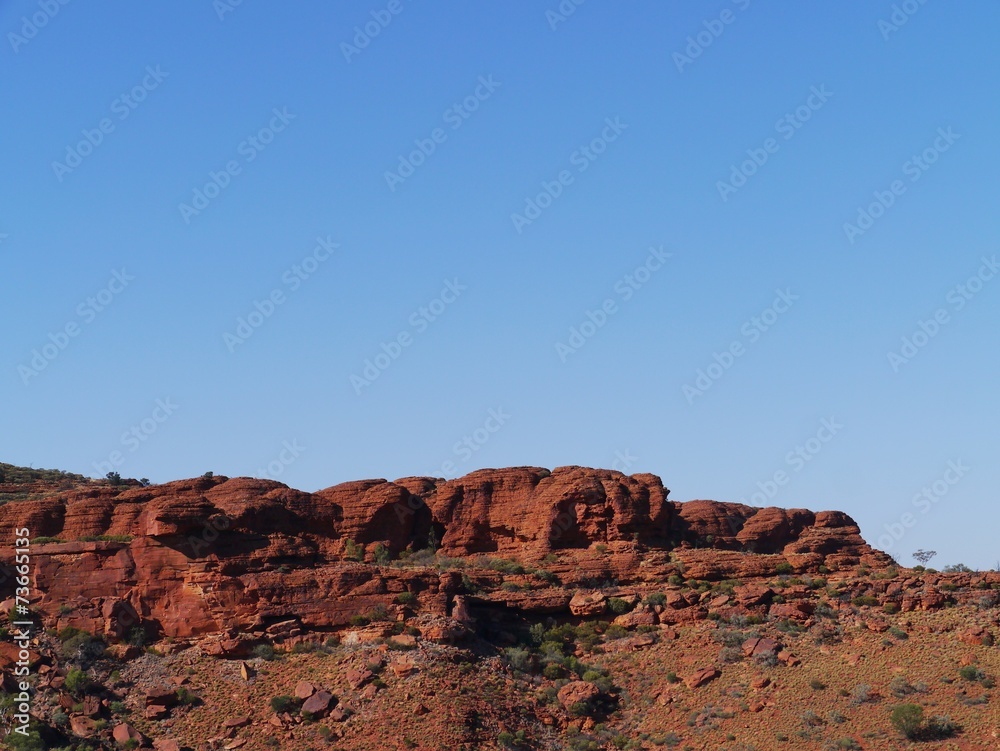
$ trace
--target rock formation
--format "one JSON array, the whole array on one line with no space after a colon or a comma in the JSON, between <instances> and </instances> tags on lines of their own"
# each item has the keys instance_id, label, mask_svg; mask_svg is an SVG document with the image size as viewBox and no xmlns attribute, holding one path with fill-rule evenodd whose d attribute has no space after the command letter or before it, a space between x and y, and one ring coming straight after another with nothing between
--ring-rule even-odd
<instances>
[{"instance_id":1,"label":"rock formation","mask_svg":"<svg viewBox=\"0 0 1000 751\"><path fill-rule=\"evenodd\" d=\"M148 487L92 482L0 506L0 543L10 544L15 528L28 527L34 539L35 585L41 610L63 624L99 631L114 639L139 625L157 635L180 637L220 632L231 626L260 629L292 618L308 630L343 626L351 616L385 603L403 591L419 593L423 611L445 615L462 589L461 575L435 569L363 565L421 551L436 539L442 557L488 556L536 565L545 559L564 583L604 580L625 584L675 572L699 580L773 574L777 563L788 563L800 572L889 564L889 558L866 545L855 522L843 513L751 507L710 501L672 502L658 476L573 467L546 469L526 467L478 471L454 480L419 477L348 482L309 494L273 481L209 476ZM558 612L570 607L563 591L546 595L493 598L527 610Z\"/></svg>"}]
</instances>

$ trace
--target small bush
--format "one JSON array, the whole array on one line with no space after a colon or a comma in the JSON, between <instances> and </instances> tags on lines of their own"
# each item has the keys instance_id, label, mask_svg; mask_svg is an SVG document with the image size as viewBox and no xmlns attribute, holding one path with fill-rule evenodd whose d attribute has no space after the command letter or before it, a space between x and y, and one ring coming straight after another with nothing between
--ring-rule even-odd
<instances>
[{"instance_id":1,"label":"small bush","mask_svg":"<svg viewBox=\"0 0 1000 751\"><path fill-rule=\"evenodd\" d=\"M979 668L973 665L964 666L959 669L959 674L962 679L971 682L980 681L985 677L985 673Z\"/></svg>"},{"instance_id":2,"label":"small bush","mask_svg":"<svg viewBox=\"0 0 1000 751\"><path fill-rule=\"evenodd\" d=\"M628 635L628 630L624 627L618 624L613 624L606 629L605 634L606 639L611 640L615 640L623 638Z\"/></svg>"},{"instance_id":3,"label":"small bush","mask_svg":"<svg viewBox=\"0 0 1000 751\"><path fill-rule=\"evenodd\" d=\"M526 573L522 564L505 559L491 558L486 561L486 567L495 571L511 575L520 575Z\"/></svg>"},{"instance_id":4,"label":"small bush","mask_svg":"<svg viewBox=\"0 0 1000 751\"><path fill-rule=\"evenodd\" d=\"M933 717L927 722L926 728L927 734L936 739L940 739L949 738L953 736L960 730L960 726L947 716L938 715Z\"/></svg>"},{"instance_id":5,"label":"small bush","mask_svg":"<svg viewBox=\"0 0 1000 751\"><path fill-rule=\"evenodd\" d=\"M505 658L509 665L516 671L527 673L531 671L532 663L532 656L530 651L526 649L518 647L510 647L505 650Z\"/></svg>"},{"instance_id":6,"label":"small bush","mask_svg":"<svg viewBox=\"0 0 1000 751\"><path fill-rule=\"evenodd\" d=\"M741 649L734 647L725 647L720 651L719 658L722 662L729 664L737 663L741 661L743 657L743 654Z\"/></svg>"},{"instance_id":7,"label":"small bush","mask_svg":"<svg viewBox=\"0 0 1000 751\"><path fill-rule=\"evenodd\" d=\"M138 647L145 647L147 640L147 635L145 629L140 626L135 626L129 630L126 640L130 645Z\"/></svg>"},{"instance_id":8,"label":"small bush","mask_svg":"<svg viewBox=\"0 0 1000 751\"><path fill-rule=\"evenodd\" d=\"M857 706L868 702L871 698L871 687L866 684L861 684L856 686L851 696L851 704Z\"/></svg>"},{"instance_id":9,"label":"small bush","mask_svg":"<svg viewBox=\"0 0 1000 751\"><path fill-rule=\"evenodd\" d=\"M826 685L821 680L817 679L812 679L810 682L810 687L814 690L821 691L826 689Z\"/></svg>"},{"instance_id":10,"label":"small bush","mask_svg":"<svg viewBox=\"0 0 1000 751\"><path fill-rule=\"evenodd\" d=\"M608 606L612 613L617 615L621 615L629 612L633 609L633 605L629 602L620 598L610 598L608 602Z\"/></svg>"},{"instance_id":11,"label":"small bush","mask_svg":"<svg viewBox=\"0 0 1000 751\"><path fill-rule=\"evenodd\" d=\"M266 644L259 644L254 648L252 653L254 657L269 661L275 659L275 651L273 645L264 643Z\"/></svg>"},{"instance_id":12,"label":"small bush","mask_svg":"<svg viewBox=\"0 0 1000 751\"><path fill-rule=\"evenodd\" d=\"M403 605L412 605L416 603L417 599L417 594L407 591L397 595L395 599L396 603Z\"/></svg>"},{"instance_id":13,"label":"small bush","mask_svg":"<svg viewBox=\"0 0 1000 751\"><path fill-rule=\"evenodd\" d=\"M653 593L644 598L644 603L652 607L665 605L666 601L666 595L663 593Z\"/></svg>"},{"instance_id":14,"label":"small bush","mask_svg":"<svg viewBox=\"0 0 1000 751\"><path fill-rule=\"evenodd\" d=\"M298 708L298 702L294 697L289 695L279 695L271 698L270 703L272 710L279 714L284 713L292 713Z\"/></svg>"},{"instance_id":15,"label":"small bush","mask_svg":"<svg viewBox=\"0 0 1000 751\"><path fill-rule=\"evenodd\" d=\"M776 565L775 570L776 575L789 575L794 573L794 567L789 563L785 562L781 562Z\"/></svg>"},{"instance_id":16,"label":"small bush","mask_svg":"<svg viewBox=\"0 0 1000 751\"><path fill-rule=\"evenodd\" d=\"M73 668L66 675L65 685L68 691L73 694L78 695L85 693L91 687L91 680L83 670Z\"/></svg>"},{"instance_id":17,"label":"small bush","mask_svg":"<svg viewBox=\"0 0 1000 751\"><path fill-rule=\"evenodd\" d=\"M806 710L801 716L803 723L808 727L815 727L823 725L824 723L823 719L815 712L811 710Z\"/></svg>"},{"instance_id":18,"label":"small bush","mask_svg":"<svg viewBox=\"0 0 1000 751\"><path fill-rule=\"evenodd\" d=\"M916 690L907 679L901 676L897 676L892 681L890 685L890 689L894 696L901 698L916 692Z\"/></svg>"},{"instance_id":19,"label":"small bush","mask_svg":"<svg viewBox=\"0 0 1000 751\"><path fill-rule=\"evenodd\" d=\"M379 565L384 566L392 560L393 556L389 548L382 543L377 543L373 552L375 562Z\"/></svg>"},{"instance_id":20,"label":"small bush","mask_svg":"<svg viewBox=\"0 0 1000 751\"><path fill-rule=\"evenodd\" d=\"M878 601L876 597L869 595L860 595L862 596L857 596L852 599L852 604L857 607L868 606L874 606L878 604Z\"/></svg>"},{"instance_id":21,"label":"small bush","mask_svg":"<svg viewBox=\"0 0 1000 751\"><path fill-rule=\"evenodd\" d=\"M891 715L891 721L894 727L909 739L914 739L918 737L923 723L923 708L915 704L902 704L894 708Z\"/></svg>"},{"instance_id":22,"label":"small bush","mask_svg":"<svg viewBox=\"0 0 1000 751\"><path fill-rule=\"evenodd\" d=\"M364 557L364 549L356 544L352 538L346 538L344 546L344 554L347 559L361 562Z\"/></svg>"},{"instance_id":23,"label":"small bush","mask_svg":"<svg viewBox=\"0 0 1000 751\"><path fill-rule=\"evenodd\" d=\"M548 679L553 680L557 680L565 676L565 671L559 663L555 662L548 663L543 670L543 676Z\"/></svg>"}]
</instances>

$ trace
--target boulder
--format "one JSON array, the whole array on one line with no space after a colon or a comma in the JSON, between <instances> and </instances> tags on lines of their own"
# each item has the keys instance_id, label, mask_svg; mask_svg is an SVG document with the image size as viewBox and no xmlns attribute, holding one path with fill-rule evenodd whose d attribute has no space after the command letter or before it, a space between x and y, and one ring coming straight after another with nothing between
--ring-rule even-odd
<instances>
[{"instance_id":1,"label":"boulder","mask_svg":"<svg viewBox=\"0 0 1000 751\"><path fill-rule=\"evenodd\" d=\"M332 694L326 691L320 690L307 699L302 706L302 712L315 716L320 716L324 714L336 700Z\"/></svg>"},{"instance_id":2,"label":"boulder","mask_svg":"<svg viewBox=\"0 0 1000 751\"><path fill-rule=\"evenodd\" d=\"M718 677L721 673L716 668L704 668L684 678L685 685L690 689L696 689L705 685Z\"/></svg>"},{"instance_id":3,"label":"boulder","mask_svg":"<svg viewBox=\"0 0 1000 751\"><path fill-rule=\"evenodd\" d=\"M563 686L558 692L557 697L559 702L565 709L569 709L574 705L580 703L588 704L600 696L600 690L595 684L585 681L573 681Z\"/></svg>"}]
</instances>

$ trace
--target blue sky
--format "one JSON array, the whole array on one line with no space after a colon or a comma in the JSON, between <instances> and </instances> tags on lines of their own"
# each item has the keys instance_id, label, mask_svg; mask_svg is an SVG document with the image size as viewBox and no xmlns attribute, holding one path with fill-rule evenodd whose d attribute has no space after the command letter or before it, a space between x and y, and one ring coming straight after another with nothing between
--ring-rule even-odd
<instances>
[{"instance_id":1,"label":"blue sky","mask_svg":"<svg viewBox=\"0 0 1000 751\"><path fill-rule=\"evenodd\" d=\"M996 3L926 4L606 3L540 3L375 2L86 4L0 0L3 146L0 150L0 262L3 268L0 457L11 463L164 480L201 474L267 475L308 491L356 478L462 474L480 467L578 464L660 474L679 500L701 498L848 511L866 536L908 563L917 548L934 548L940 564L997 565L998 411L998 184Z\"/></svg>"}]
</instances>

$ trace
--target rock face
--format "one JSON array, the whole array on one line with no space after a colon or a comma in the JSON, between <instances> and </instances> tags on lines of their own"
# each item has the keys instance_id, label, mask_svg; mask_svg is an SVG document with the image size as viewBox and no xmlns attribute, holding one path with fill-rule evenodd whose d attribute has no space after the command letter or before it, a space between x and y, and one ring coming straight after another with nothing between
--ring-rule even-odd
<instances>
[{"instance_id":1,"label":"rock face","mask_svg":"<svg viewBox=\"0 0 1000 751\"><path fill-rule=\"evenodd\" d=\"M93 481L38 494L43 498L0 504L0 544L11 545L15 528L28 527L32 538L58 538L32 546L36 592L44 593L38 607L60 627L73 626L101 633L114 643L139 627L152 636L188 637L221 632L232 626L263 631L273 624L288 623L280 638L297 638L302 631L344 626L352 616L392 604L397 593L416 593L423 614L468 618L460 575L446 570L374 567L376 551L420 550L436 539L444 556L457 557L483 555L535 564L559 556L562 581L639 581L638 564L643 556L667 560L667 551L682 565L685 577L704 579L771 575L779 563L791 564L796 571L810 572L825 564L831 570L860 564L883 568L890 559L866 545L855 522L843 513L753 507L708 501L672 502L659 477L569 466L550 470L528 467L478 471L452 481L425 477L348 482L311 494L272 481L244 478L206 477L147 487ZM505 594L507 605L545 613L569 608L578 615L606 609L603 598ZM254 645L231 640L246 652Z\"/></svg>"}]
</instances>

